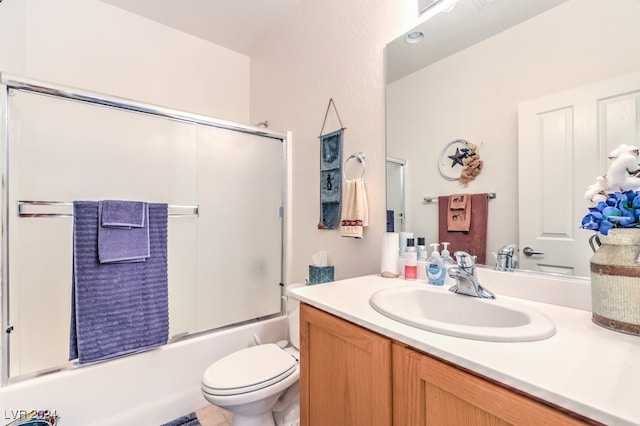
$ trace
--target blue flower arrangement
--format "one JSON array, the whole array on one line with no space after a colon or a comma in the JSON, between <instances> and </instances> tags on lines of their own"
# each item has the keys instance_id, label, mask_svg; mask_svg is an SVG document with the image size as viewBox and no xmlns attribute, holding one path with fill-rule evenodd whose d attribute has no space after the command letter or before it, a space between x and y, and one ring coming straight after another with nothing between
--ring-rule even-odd
<instances>
[{"instance_id":1,"label":"blue flower arrangement","mask_svg":"<svg viewBox=\"0 0 640 426\"><path fill-rule=\"evenodd\" d=\"M608 198L604 201L600 201L595 207L590 207L588 212L582 220L581 228L598 231L603 235L607 235L609 230L613 228L640 228L640 191L627 191L608 194Z\"/></svg>"}]
</instances>

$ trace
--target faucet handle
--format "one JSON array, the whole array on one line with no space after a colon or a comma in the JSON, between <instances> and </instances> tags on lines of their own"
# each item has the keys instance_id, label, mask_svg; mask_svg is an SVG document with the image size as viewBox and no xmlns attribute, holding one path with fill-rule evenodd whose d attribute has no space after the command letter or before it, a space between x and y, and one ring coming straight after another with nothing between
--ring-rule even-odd
<instances>
[{"instance_id":1,"label":"faucet handle","mask_svg":"<svg viewBox=\"0 0 640 426\"><path fill-rule=\"evenodd\" d=\"M509 256L513 256L516 251L517 251L517 247L516 244L508 244L504 246L499 250L498 254L508 255Z\"/></svg>"},{"instance_id":2,"label":"faucet handle","mask_svg":"<svg viewBox=\"0 0 640 426\"><path fill-rule=\"evenodd\" d=\"M456 251L454 254L456 261L458 266L465 269L472 268L475 266L475 260L476 258L468 253L463 251Z\"/></svg>"}]
</instances>

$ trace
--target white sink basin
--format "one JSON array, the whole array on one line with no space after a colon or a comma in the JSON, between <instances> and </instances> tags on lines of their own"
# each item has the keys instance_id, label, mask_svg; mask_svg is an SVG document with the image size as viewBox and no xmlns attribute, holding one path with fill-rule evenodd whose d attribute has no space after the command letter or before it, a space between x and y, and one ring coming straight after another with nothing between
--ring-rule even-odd
<instances>
[{"instance_id":1,"label":"white sink basin","mask_svg":"<svg viewBox=\"0 0 640 426\"><path fill-rule=\"evenodd\" d=\"M444 288L425 287L404 287L387 289L376 292L370 298L370 305L378 312L390 318L405 324L433 332L464 338L491 341L530 341L546 339L555 333L555 326L548 317L526 305L502 298L498 295L496 299L484 299L451 293Z\"/></svg>"}]
</instances>

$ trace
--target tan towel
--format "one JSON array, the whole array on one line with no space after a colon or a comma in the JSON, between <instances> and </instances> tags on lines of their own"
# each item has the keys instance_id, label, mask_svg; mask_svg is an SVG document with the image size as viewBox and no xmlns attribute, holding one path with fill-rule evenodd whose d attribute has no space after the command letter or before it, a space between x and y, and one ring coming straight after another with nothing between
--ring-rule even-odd
<instances>
[{"instance_id":1,"label":"tan towel","mask_svg":"<svg viewBox=\"0 0 640 426\"><path fill-rule=\"evenodd\" d=\"M470 194L454 194L449 196L448 202L449 210L447 216L447 227L448 231L469 231L471 225L472 211L472 202Z\"/></svg>"},{"instance_id":2,"label":"tan towel","mask_svg":"<svg viewBox=\"0 0 640 426\"><path fill-rule=\"evenodd\" d=\"M354 180L345 180L343 188L341 223L341 233L343 237L363 238L363 228L368 226L369 215L367 198L363 179L359 178Z\"/></svg>"},{"instance_id":3,"label":"tan towel","mask_svg":"<svg viewBox=\"0 0 640 426\"><path fill-rule=\"evenodd\" d=\"M446 241L450 243L449 249L451 253L458 251L464 251L472 255L477 256L477 262L481 264L486 264L487 240L488 206L488 194L483 193L479 194L473 194L469 197L473 206L473 213L469 231L448 231L447 220L449 210L449 196L442 196L438 198L439 218L439 233L438 237L440 242Z\"/></svg>"}]
</instances>

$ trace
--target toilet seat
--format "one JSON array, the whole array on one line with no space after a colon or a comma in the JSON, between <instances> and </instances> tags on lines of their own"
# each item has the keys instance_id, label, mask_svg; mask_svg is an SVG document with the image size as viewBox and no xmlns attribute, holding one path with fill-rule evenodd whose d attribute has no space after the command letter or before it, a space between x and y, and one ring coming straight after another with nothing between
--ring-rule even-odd
<instances>
[{"instance_id":1,"label":"toilet seat","mask_svg":"<svg viewBox=\"0 0 640 426\"><path fill-rule=\"evenodd\" d=\"M210 366L203 375L202 384L203 391L211 395L236 395L250 392L265 388L283 380L294 372L298 364L298 360L275 344L263 344L238 351L224 357Z\"/></svg>"}]
</instances>

